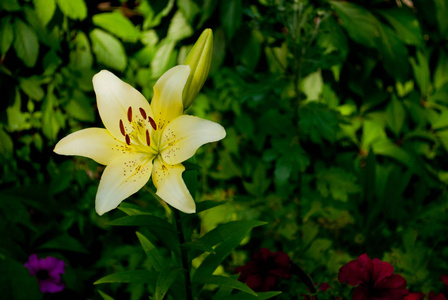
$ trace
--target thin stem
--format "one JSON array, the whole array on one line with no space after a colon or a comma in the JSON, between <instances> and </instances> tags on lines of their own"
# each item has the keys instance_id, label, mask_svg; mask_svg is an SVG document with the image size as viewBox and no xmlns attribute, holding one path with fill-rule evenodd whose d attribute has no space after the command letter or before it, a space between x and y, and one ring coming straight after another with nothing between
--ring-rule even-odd
<instances>
[{"instance_id":1,"label":"thin stem","mask_svg":"<svg viewBox=\"0 0 448 300\"><path fill-rule=\"evenodd\" d=\"M182 265L184 272L185 279L186 297L187 300L193 300L191 285L190 276L190 266L188 262L187 254L186 249L182 246L185 242L185 238L182 225L182 221L181 216L178 210L174 209L173 208L173 213L176 225L177 232L179 239L179 240L181 247L181 255Z\"/></svg>"}]
</instances>

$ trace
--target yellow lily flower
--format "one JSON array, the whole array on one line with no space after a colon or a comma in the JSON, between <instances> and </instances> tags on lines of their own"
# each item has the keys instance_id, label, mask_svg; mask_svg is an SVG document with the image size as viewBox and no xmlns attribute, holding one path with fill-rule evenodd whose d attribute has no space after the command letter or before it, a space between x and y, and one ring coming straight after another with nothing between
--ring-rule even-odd
<instances>
[{"instance_id":1,"label":"yellow lily flower","mask_svg":"<svg viewBox=\"0 0 448 300\"><path fill-rule=\"evenodd\" d=\"M154 95L150 105L141 93L108 71L103 70L93 77L93 84L97 99L99 113L105 128L89 128L72 133L58 142L54 150L57 154L68 155L77 155L90 158L103 165L107 165L102 175L96 197L96 212L101 215L115 208L126 198L140 190L151 177L157 190L156 194L166 202L175 208L186 213L194 213L196 208L195 203L182 178L182 173L185 169L182 162L193 156L197 149L203 144L224 139L226 132L222 126L214 122L183 114L182 93L190 72L189 65L181 65L172 68L162 75L154 86Z\"/></svg>"}]
</instances>

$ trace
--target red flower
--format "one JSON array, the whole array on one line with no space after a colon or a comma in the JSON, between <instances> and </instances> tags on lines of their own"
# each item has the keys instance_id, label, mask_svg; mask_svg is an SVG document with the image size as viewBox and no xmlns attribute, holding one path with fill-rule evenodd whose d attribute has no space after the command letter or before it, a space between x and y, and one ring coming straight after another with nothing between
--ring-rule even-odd
<instances>
[{"instance_id":1,"label":"red flower","mask_svg":"<svg viewBox=\"0 0 448 300\"><path fill-rule=\"evenodd\" d=\"M425 296L425 294L421 292L412 292L414 293L409 293L408 296L405 297L404 300L423 300Z\"/></svg>"},{"instance_id":2,"label":"red flower","mask_svg":"<svg viewBox=\"0 0 448 300\"><path fill-rule=\"evenodd\" d=\"M401 276L397 274L393 274L394 270L393 266L386 262L383 262L376 258L372 260L369 258L367 254L363 254L355 260L351 261L339 269L338 279L342 283L347 283L352 286L357 286L354 291L353 296L353 300L401 300L410 293L406 288L406 280Z\"/></svg>"},{"instance_id":3,"label":"red flower","mask_svg":"<svg viewBox=\"0 0 448 300\"><path fill-rule=\"evenodd\" d=\"M441 275L440 277L442 281L448 289L448 275Z\"/></svg>"},{"instance_id":4,"label":"red flower","mask_svg":"<svg viewBox=\"0 0 448 300\"><path fill-rule=\"evenodd\" d=\"M248 286L255 291L260 292L264 292L272 290L276 284L277 278L283 278L287 279L291 278L290 267L290 257L285 253L280 251L272 253L266 248L262 248L258 253L254 254L251 261L242 266L235 268L235 273L240 273L238 280L247 283Z\"/></svg>"},{"instance_id":5,"label":"red flower","mask_svg":"<svg viewBox=\"0 0 448 300\"><path fill-rule=\"evenodd\" d=\"M447 300L446 296L443 293L435 294L435 292L431 291L428 296L428 300Z\"/></svg>"}]
</instances>

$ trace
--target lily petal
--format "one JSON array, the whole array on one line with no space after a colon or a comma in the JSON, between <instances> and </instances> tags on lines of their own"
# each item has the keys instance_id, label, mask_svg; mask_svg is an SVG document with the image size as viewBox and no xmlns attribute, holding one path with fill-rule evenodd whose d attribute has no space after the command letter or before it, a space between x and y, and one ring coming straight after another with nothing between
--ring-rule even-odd
<instances>
[{"instance_id":1,"label":"lily petal","mask_svg":"<svg viewBox=\"0 0 448 300\"><path fill-rule=\"evenodd\" d=\"M185 168L182 164L172 165L163 164L160 158L158 156L154 161L154 165L152 177L153 182L157 190L156 194L171 206L185 213L194 213L196 210L196 205L191 195L182 178L182 174Z\"/></svg>"},{"instance_id":2,"label":"lily petal","mask_svg":"<svg viewBox=\"0 0 448 300\"><path fill-rule=\"evenodd\" d=\"M97 103L100 116L106 128L116 139L125 141L120 129L120 125L119 121L122 120L126 125L128 118L128 111L129 107L132 107L133 116L141 118L140 117L139 111L141 107L148 115L152 115L151 107L148 102L142 94L134 88L120 79L109 71L102 70L93 77L93 84L97 99Z\"/></svg>"},{"instance_id":3,"label":"lily petal","mask_svg":"<svg viewBox=\"0 0 448 300\"><path fill-rule=\"evenodd\" d=\"M172 165L178 164L193 156L198 148L204 144L217 141L222 139L226 136L226 131L220 124L193 116L183 115L172 121L165 129L162 136L161 143L163 149L161 154L165 162Z\"/></svg>"},{"instance_id":4,"label":"lily petal","mask_svg":"<svg viewBox=\"0 0 448 300\"><path fill-rule=\"evenodd\" d=\"M163 74L158 80L154 86L154 95L151 104L157 126L158 129L162 129L165 125L177 117L183 114L183 103L182 96L184 88L190 72L190 67L187 65L180 65L172 68Z\"/></svg>"},{"instance_id":5,"label":"lily petal","mask_svg":"<svg viewBox=\"0 0 448 300\"><path fill-rule=\"evenodd\" d=\"M54 149L55 153L63 155L76 155L90 158L101 164L106 165L119 156L122 155L123 150L127 149L127 145L115 139L106 129L100 128L88 128L73 133L60 140L56 145Z\"/></svg>"},{"instance_id":6,"label":"lily petal","mask_svg":"<svg viewBox=\"0 0 448 300\"><path fill-rule=\"evenodd\" d=\"M150 157L146 154L131 153L131 154L124 156L120 156L107 165L102 175L96 197L96 212L101 215L115 208L126 198L137 192L139 190L145 185L150 178L153 166L152 161L153 157Z\"/></svg>"}]
</instances>

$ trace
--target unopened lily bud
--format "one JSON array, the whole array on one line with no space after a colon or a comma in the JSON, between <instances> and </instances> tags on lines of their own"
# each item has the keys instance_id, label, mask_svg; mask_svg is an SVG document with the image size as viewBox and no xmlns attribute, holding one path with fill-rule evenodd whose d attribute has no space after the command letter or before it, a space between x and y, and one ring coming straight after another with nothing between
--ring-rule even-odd
<instances>
[{"instance_id":1,"label":"unopened lily bud","mask_svg":"<svg viewBox=\"0 0 448 300\"><path fill-rule=\"evenodd\" d=\"M208 75L211 63L213 48L213 34L211 29L205 29L195 44L185 60L184 65L190 65L191 71L183 92L183 97L184 111L190 106L202 87Z\"/></svg>"}]
</instances>

